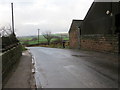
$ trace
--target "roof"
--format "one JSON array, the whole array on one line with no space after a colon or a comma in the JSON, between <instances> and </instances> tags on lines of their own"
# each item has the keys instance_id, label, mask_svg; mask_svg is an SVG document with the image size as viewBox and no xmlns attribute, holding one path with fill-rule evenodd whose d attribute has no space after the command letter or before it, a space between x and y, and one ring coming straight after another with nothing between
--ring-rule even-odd
<instances>
[{"instance_id":1,"label":"roof","mask_svg":"<svg viewBox=\"0 0 120 90\"><path fill-rule=\"evenodd\" d=\"M82 20L76 20L74 18L70 27L69 32L71 31L73 27L78 27L79 28L80 27L82 22L84 21Z\"/></svg>"}]
</instances>

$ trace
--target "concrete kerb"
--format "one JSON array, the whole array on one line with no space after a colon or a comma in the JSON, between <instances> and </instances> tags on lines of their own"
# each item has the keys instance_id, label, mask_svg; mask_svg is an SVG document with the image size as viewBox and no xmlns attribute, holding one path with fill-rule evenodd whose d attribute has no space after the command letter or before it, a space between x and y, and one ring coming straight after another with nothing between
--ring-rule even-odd
<instances>
[{"instance_id":1,"label":"concrete kerb","mask_svg":"<svg viewBox=\"0 0 120 90\"><path fill-rule=\"evenodd\" d=\"M31 52L30 51L29 49L28 51L32 58L32 68L31 73L32 71L32 76L31 76L34 80L35 78L35 68L34 64L35 66L34 58ZM35 81L35 85L32 84L34 83L30 83L31 88L35 88L34 87L36 88L36 79Z\"/></svg>"},{"instance_id":2,"label":"concrete kerb","mask_svg":"<svg viewBox=\"0 0 120 90\"><path fill-rule=\"evenodd\" d=\"M28 51L29 53L32 57L32 66L33 64L32 71L33 77L35 80L35 88L42 88L42 86L39 82L40 85L38 85L37 81L36 83L37 79L36 81L37 77L36 79L36 73L37 71L35 58L30 51L29 49Z\"/></svg>"}]
</instances>

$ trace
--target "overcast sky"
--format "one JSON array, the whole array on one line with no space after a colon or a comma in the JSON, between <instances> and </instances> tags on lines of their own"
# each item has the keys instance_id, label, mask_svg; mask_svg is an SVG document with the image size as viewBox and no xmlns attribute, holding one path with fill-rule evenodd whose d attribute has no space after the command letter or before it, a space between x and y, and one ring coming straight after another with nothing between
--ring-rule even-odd
<instances>
[{"instance_id":1,"label":"overcast sky","mask_svg":"<svg viewBox=\"0 0 120 90\"><path fill-rule=\"evenodd\" d=\"M13 2L14 4L14 11L15 27L15 31L18 37L19 36L24 36L33 35L37 35L37 29L39 28L41 33L46 31L50 31L53 33L55 33L68 32L73 19L76 19L83 20L93 1L94 0L0 0L0 27L3 26L10 24L11 24L11 4L9 3Z\"/></svg>"}]
</instances>

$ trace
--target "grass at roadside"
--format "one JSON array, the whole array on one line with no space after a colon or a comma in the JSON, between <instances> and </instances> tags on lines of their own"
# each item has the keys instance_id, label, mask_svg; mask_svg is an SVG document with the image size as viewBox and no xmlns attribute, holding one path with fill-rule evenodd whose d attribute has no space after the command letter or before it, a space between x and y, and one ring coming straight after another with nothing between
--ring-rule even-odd
<instances>
[{"instance_id":1,"label":"grass at roadside","mask_svg":"<svg viewBox=\"0 0 120 90\"><path fill-rule=\"evenodd\" d=\"M26 47L22 45L22 51L26 51L27 49L28 48L24 48Z\"/></svg>"}]
</instances>

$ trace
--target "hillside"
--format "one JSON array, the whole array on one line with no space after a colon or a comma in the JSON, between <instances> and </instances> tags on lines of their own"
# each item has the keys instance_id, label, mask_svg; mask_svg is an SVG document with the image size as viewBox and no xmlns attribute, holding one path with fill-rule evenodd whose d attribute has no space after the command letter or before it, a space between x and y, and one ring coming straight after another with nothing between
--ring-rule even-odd
<instances>
[{"instance_id":1,"label":"hillside","mask_svg":"<svg viewBox=\"0 0 120 90\"><path fill-rule=\"evenodd\" d=\"M22 44L28 44L29 45L38 44L38 36L37 35L35 36L27 36L17 37L20 41ZM68 33L60 33L56 34L52 34L55 38L54 37L51 41L51 43L57 40L56 36L57 37L62 38L62 40L64 40L68 41L69 40L69 36ZM44 37L43 35L39 35L39 44L43 43L47 43L47 41Z\"/></svg>"}]
</instances>

